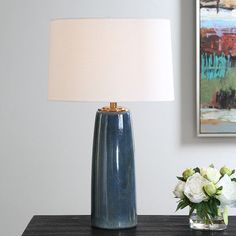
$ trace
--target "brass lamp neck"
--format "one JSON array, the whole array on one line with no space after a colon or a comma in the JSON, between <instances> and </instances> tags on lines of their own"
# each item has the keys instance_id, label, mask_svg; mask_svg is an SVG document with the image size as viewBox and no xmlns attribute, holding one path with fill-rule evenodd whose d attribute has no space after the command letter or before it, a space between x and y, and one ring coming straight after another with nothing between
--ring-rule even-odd
<instances>
[{"instance_id":1,"label":"brass lamp neck","mask_svg":"<svg viewBox=\"0 0 236 236\"><path fill-rule=\"evenodd\" d=\"M126 108L120 107L117 106L117 102L110 102L110 106L103 107L103 108L97 110L104 112L124 112L128 111Z\"/></svg>"},{"instance_id":2,"label":"brass lamp neck","mask_svg":"<svg viewBox=\"0 0 236 236\"><path fill-rule=\"evenodd\" d=\"M117 102L110 102L110 109L117 109Z\"/></svg>"}]
</instances>

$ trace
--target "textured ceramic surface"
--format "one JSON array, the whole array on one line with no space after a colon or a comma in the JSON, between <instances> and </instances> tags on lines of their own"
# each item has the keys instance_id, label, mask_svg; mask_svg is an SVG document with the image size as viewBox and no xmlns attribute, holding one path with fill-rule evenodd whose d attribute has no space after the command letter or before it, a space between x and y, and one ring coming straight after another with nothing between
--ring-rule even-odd
<instances>
[{"instance_id":1,"label":"textured ceramic surface","mask_svg":"<svg viewBox=\"0 0 236 236\"><path fill-rule=\"evenodd\" d=\"M130 113L128 112L115 113L103 112L97 112L95 121L94 140L93 149L92 172L92 192L91 201L92 199L91 220L92 226L108 229L117 229L135 227L137 223L136 207L135 184L134 151L131 126Z\"/></svg>"}]
</instances>

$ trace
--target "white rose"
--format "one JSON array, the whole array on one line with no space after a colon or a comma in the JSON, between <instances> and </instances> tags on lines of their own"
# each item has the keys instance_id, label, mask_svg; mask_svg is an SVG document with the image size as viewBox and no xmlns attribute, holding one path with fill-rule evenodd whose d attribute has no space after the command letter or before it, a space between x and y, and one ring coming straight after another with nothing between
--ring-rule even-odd
<instances>
[{"instance_id":1,"label":"white rose","mask_svg":"<svg viewBox=\"0 0 236 236\"><path fill-rule=\"evenodd\" d=\"M218 188L222 186L223 187L221 195L220 195L217 197L220 201L222 206L227 206L236 207L236 183L231 181L231 179L226 173L220 180L217 184L217 186Z\"/></svg>"},{"instance_id":2,"label":"white rose","mask_svg":"<svg viewBox=\"0 0 236 236\"><path fill-rule=\"evenodd\" d=\"M203 187L205 185L210 183L210 182L199 174L200 173L195 173L193 176L189 177L185 185L184 193L188 198L191 202L195 203L199 203L203 201L208 199L208 198L204 192Z\"/></svg>"},{"instance_id":3,"label":"white rose","mask_svg":"<svg viewBox=\"0 0 236 236\"><path fill-rule=\"evenodd\" d=\"M173 192L176 197L182 199L184 196L184 192L185 182L181 181L179 181L175 188Z\"/></svg>"},{"instance_id":4,"label":"white rose","mask_svg":"<svg viewBox=\"0 0 236 236\"><path fill-rule=\"evenodd\" d=\"M206 178L210 181L214 183L217 183L219 180L221 176L220 171L215 168L212 167L208 167L206 170Z\"/></svg>"}]
</instances>

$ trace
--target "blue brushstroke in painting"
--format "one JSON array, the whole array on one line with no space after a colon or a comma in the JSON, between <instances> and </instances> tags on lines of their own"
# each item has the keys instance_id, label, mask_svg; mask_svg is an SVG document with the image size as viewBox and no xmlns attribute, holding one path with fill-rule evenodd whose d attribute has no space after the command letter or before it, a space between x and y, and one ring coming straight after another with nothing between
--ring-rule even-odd
<instances>
[{"instance_id":1,"label":"blue brushstroke in painting","mask_svg":"<svg viewBox=\"0 0 236 236\"><path fill-rule=\"evenodd\" d=\"M223 52L220 56L219 54L219 56L214 53L212 56L212 54L202 53L201 56L201 79L203 80L207 79L208 80L212 80L217 79L224 78L227 70L227 68L231 67L231 59L230 55L227 56L227 58Z\"/></svg>"}]
</instances>

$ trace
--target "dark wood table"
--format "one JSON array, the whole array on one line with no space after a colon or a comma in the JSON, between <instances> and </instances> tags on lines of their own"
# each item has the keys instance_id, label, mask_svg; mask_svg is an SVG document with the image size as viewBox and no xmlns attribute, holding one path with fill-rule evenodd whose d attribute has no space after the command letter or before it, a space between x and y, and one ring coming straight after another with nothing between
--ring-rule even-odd
<instances>
[{"instance_id":1,"label":"dark wood table","mask_svg":"<svg viewBox=\"0 0 236 236\"><path fill-rule=\"evenodd\" d=\"M31 220L24 232L22 236L127 236L192 236L207 236L205 235L214 236L236 236L236 217L230 217L229 222L228 229L220 232L200 231L190 230L188 223L188 216L156 216L138 216L138 226L132 229L114 230L104 230L90 227L90 216L34 216Z\"/></svg>"}]
</instances>

